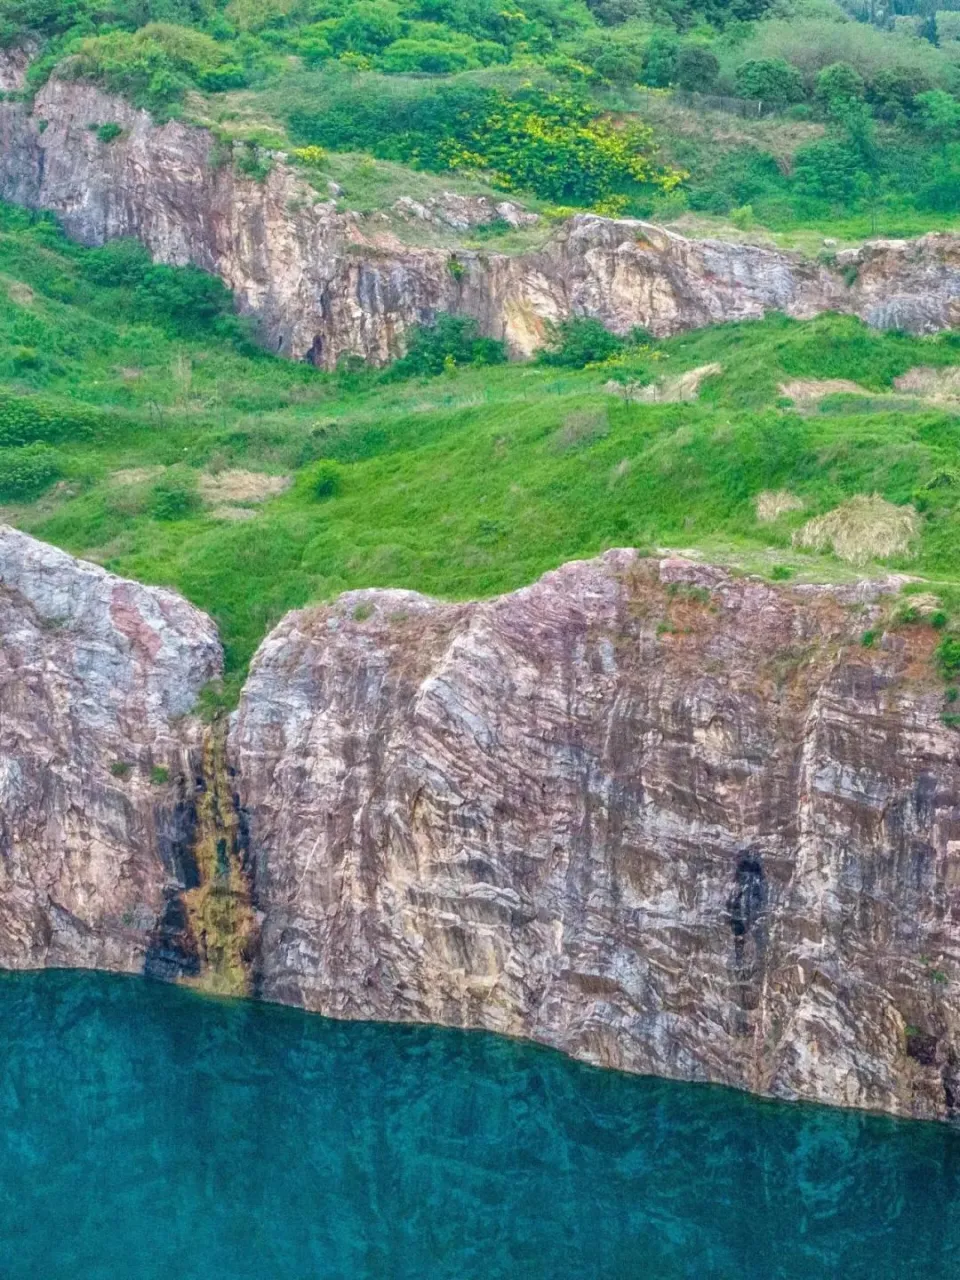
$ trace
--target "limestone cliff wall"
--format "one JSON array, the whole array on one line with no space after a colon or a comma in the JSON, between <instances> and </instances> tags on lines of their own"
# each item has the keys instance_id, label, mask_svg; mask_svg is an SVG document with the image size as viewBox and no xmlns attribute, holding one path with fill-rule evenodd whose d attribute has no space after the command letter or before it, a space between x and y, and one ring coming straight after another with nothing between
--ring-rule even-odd
<instances>
[{"instance_id":1,"label":"limestone cliff wall","mask_svg":"<svg viewBox=\"0 0 960 1280\"><path fill-rule=\"evenodd\" d=\"M0 198L57 212L71 235L90 245L118 236L138 236L160 262L196 265L219 274L234 291L242 310L257 318L264 342L274 350L330 368L346 352L380 363L401 352L409 326L431 321L439 310L473 314L486 334L505 338L514 354L527 355L543 342L546 322L575 314L595 316L620 333L640 324L660 336L718 321L758 317L773 308L804 319L828 308L857 314L873 325L928 332L954 324L960 314L960 237L931 234L913 242L879 241L839 256L835 269L772 248L713 240L690 240L642 222L579 215L563 225L541 250L516 256L459 250L454 272L448 250L408 247L381 224L338 208L317 195L297 170L279 161L263 183L242 175L219 153L209 132L174 122L157 127L146 114L88 84L53 78L30 106L13 100L0 103ZM22 80L26 58L8 54L0 63L0 81L11 87ZM120 123L124 135L105 144L88 125Z\"/></svg>"},{"instance_id":2,"label":"limestone cliff wall","mask_svg":"<svg viewBox=\"0 0 960 1280\"><path fill-rule=\"evenodd\" d=\"M940 722L944 694L930 660L937 633L925 627L887 627L879 648L859 643L865 628L883 629L893 605L882 583L840 588L781 588L679 560L645 560L617 550L596 561L569 564L526 589L487 603L449 605L403 591L364 591L288 616L262 644L229 739L255 867L254 895L263 917L260 994L340 1017L432 1021L532 1038L601 1065L928 1118L960 1113L960 737Z\"/></svg>"},{"instance_id":3,"label":"limestone cliff wall","mask_svg":"<svg viewBox=\"0 0 960 1280\"><path fill-rule=\"evenodd\" d=\"M175 593L123 580L0 525L0 967L75 966L135 971L163 964L170 905L195 877L191 854L195 777L199 771L201 727L190 715L200 688L221 670L221 651L214 624Z\"/></svg>"},{"instance_id":4,"label":"limestone cliff wall","mask_svg":"<svg viewBox=\"0 0 960 1280\"><path fill-rule=\"evenodd\" d=\"M401 590L350 592L334 604L289 614L262 644L230 728L201 726L194 711L200 689L221 667L213 624L175 594L124 581L11 530L0 530L0 967L101 966L286 1002L340 1017L436 1022L529 1037L602 1065L935 1119L960 1116L960 736L941 722L944 692L930 660L937 633L893 620L898 580L834 588L775 586L684 560L644 560L628 549L560 568L529 588L486 602L448 605ZM868 627L883 637L868 649L859 640Z\"/></svg>"}]
</instances>

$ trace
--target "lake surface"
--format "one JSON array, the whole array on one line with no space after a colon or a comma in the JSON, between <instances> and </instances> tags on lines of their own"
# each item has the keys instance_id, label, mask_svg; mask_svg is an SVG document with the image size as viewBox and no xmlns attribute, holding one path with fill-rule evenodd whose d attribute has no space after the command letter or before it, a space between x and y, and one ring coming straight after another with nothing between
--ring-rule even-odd
<instances>
[{"instance_id":1,"label":"lake surface","mask_svg":"<svg viewBox=\"0 0 960 1280\"><path fill-rule=\"evenodd\" d=\"M723 1089L657 1081L592 1070L553 1053L480 1034L334 1022L282 1008L214 1000L137 979L86 973L0 975L0 1276L5 1280L299 1280L303 1278L410 1280L606 1280L810 1277L933 1278L960 1277L960 1131L814 1107L763 1102Z\"/></svg>"}]
</instances>

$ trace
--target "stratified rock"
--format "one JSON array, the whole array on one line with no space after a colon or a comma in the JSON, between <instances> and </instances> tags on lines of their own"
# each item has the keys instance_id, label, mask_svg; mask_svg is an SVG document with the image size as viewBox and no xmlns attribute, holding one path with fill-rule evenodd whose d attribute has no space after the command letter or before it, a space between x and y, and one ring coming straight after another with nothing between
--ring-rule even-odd
<instances>
[{"instance_id":1,"label":"stratified rock","mask_svg":"<svg viewBox=\"0 0 960 1280\"><path fill-rule=\"evenodd\" d=\"M382 213L365 218L322 198L279 152L263 182L242 174L207 131L172 121L157 127L148 114L90 84L52 77L32 103L0 102L0 198L57 212L71 236L93 246L117 236L137 236L159 262L196 265L221 276L234 292L241 310L256 317L264 343L272 350L330 368L346 353L380 364L401 353L410 326L432 322L440 311L475 316L485 334L505 340L514 355L528 355L543 343L547 324L574 315L594 316L619 334L639 325L659 337L719 321L760 317L772 309L803 319L829 309L852 313L877 326L931 333L960 320L960 237L934 234L912 241L877 241L825 265L770 247L715 240L690 240L647 223L579 215L565 222L542 249L517 255L457 250L455 270L449 250L403 245ZM513 205L447 193L433 201L400 200L400 213L452 228L500 218L518 226L529 218ZM11 53L0 55L0 70L10 82L23 75L25 58ZM121 125L121 136L104 143L95 130L103 122Z\"/></svg>"},{"instance_id":2,"label":"stratified rock","mask_svg":"<svg viewBox=\"0 0 960 1280\"><path fill-rule=\"evenodd\" d=\"M341 1017L438 1022L529 1037L606 1066L932 1118L956 1115L960 1100L960 737L940 721L944 692L930 659L938 634L926 626L887 626L898 581L842 587L777 587L679 559L645 560L632 551L612 551L596 561L568 564L525 590L480 604L443 604L406 591L363 591L286 617L263 644L254 663L229 740L256 865L255 896L264 916L259 976L262 995ZM868 627L884 634L873 648L860 643Z\"/></svg>"},{"instance_id":3,"label":"stratified rock","mask_svg":"<svg viewBox=\"0 0 960 1280\"><path fill-rule=\"evenodd\" d=\"M161 977L182 971L182 965L166 973L163 951L185 924L170 919L179 891L197 880L190 851L194 813L194 775L200 747L200 726L190 715L200 688L221 671L221 650L213 623L174 593L123 580L9 528L0 526L0 967L75 966L141 970L152 950Z\"/></svg>"}]
</instances>

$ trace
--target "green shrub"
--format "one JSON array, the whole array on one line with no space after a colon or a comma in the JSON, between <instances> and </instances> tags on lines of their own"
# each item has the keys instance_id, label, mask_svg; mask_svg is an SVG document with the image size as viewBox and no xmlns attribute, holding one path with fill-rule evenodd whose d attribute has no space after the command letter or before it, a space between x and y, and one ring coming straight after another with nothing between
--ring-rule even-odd
<instances>
[{"instance_id":1,"label":"green shrub","mask_svg":"<svg viewBox=\"0 0 960 1280\"><path fill-rule=\"evenodd\" d=\"M844 62L836 62L825 68L818 75L816 81L815 94L820 103L828 110L835 110L837 105L853 100L863 99L865 92L865 84L862 76L855 68Z\"/></svg>"},{"instance_id":2,"label":"green shrub","mask_svg":"<svg viewBox=\"0 0 960 1280\"><path fill-rule=\"evenodd\" d=\"M643 63L643 82L652 87L666 87L673 83L679 54L679 42L673 34L658 30L651 38L645 47Z\"/></svg>"},{"instance_id":3,"label":"green shrub","mask_svg":"<svg viewBox=\"0 0 960 1280\"><path fill-rule=\"evenodd\" d=\"M124 129L117 123L113 122L109 122L97 127L96 132L97 138L103 143L108 144L122 135Z\"/></svg>"},{"instance_id":4,"label":"green shrub","mask_svg":"<svg viewBox=\"0 0 960 1280\"><path fill-rule=\"evenodd\" d=\"M675 70L675 82L680 89L693 92L710 93L715 86L719 72L719 61L711 50L701 45L687 45L681 48L677 56Z\"/></svg>"},{"instance_id":5,"label":"green shrub","mask_svg":"<svg viewBox=\"0 0 960 1280\"><path fill-rule=\"evenodd\" d=\"M0 501L22 501L31 499L37 496L61 475L58 453L46 444L36 443L17 448L0 449Z\"/></svg>"},{"instance_id":6,"label":"green shrub","mask_svg":"<svg viewBox=\"0 0 960 1280\"><path fill-rule=\"evenodd\" d=\"M126 95L137 105L147 108L162 117L169 115L190 88L217 90L240 86L246 81L242 69L230 59L230 51L206 34L191 28L162 22L150 23L134 32L116 30L83 39L63 70L67 73L102 84L109 91Z\"/></svg>"},{"instance_id":7,"label":"green shrub","mask_svg":"<svg viewBox=\"0 0 960 1280\"><path fill-rule=\"evenodd\" d=\"M441 313L433 325L416 327L411 335L406 354L394 363L388 371L386 377L392 379L414 376L436 376L453 366L502 364L507 360L505 345L497 340L480 336L477 323L472 317L460 316Z\"/></svg>"},{"instance_id":8,"label":"green shrub","mask_svg":"<svg viewBox=\"0 0 960 1280\"><path fill-rule=\"evenodd\" d=\"M343 475L342 468L336 461L325 459L317 463L309 472L308 485L311 496L317 501L324 501L338 495L342 491Z\"/></svg>"},{"instance_id":9,"label":"green shrub","mask_svg":"<svg viewBox=\"0 0 960 1280\"><path fill-rule=\"evenodd\" d=\"M602 362L621 353L627 345L623 339L610 332L596 319L584 317L575 317L558 323L549 330L547 343L537 357L540 364L571 368L582 368L589 364Z\"/></svg>"},{"instance_id":10,"label":"green shrub","mask_svg":"<svg viewBox=\"0 0 960 1280\"><path fill-rule=\"evenodd\" d=\"M43 442L50 443L91 438L104 429L105 419L101 413L87 406L67 401L57 401L38 395L20 396L0 391L0 448Z\"/></svg>"},{"instance_id":11,"label":"green shrub","mask_svg":"<svg viewBox=\"0 0 960 1280\"><path fill-rule=\"evenodd\" d=\"M949 634L944 636L937 648L936 653L937 664L944 679L950 681L960 676L960 635Z\"/></svg>"},{"instance_id":12,"label":"green shrub","mask_svg":"<svg viewBox=\"0 0 960 1280\"><path fill-rule=\"evenodd\" d=\"M737 94L742 97L783 105L801 101L805 97L802 78L796 69L781 58L750 59L736 68L735 81Z\"/></svg>"},{"instance_id":13,"label":"green shrub","mask_svg":"<svg viewBox=\"0 0 960 1280\"><path fill-rule=\"evenodd\" d=\"M192 477L177 475L169 475L160 480L153 486L149 508L150 513L154 519L162 521L174 521L188 518L199 510L201 504L195 481Z\"/></svg>"}]
</instances>

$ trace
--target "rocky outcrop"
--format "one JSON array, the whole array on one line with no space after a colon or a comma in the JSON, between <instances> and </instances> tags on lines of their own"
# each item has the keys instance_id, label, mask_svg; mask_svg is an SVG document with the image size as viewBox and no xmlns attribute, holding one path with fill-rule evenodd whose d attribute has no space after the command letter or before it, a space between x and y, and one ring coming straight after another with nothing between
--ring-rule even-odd
<instances>
[{"instance_id":1,"label":"rocky outcrop","mask_svg":"<svg viewBox=\"0 0 960 1280\"><path fill-rule=\"evenodd\" d=\"M381 221L338 210L335 201L319 196L298 170L278 159L262 182L241 174L207 131L173 122L157 127L146 114L88 84L52 78L30 106L13 100L0 103L0 198L57 212L70 234L90 245L118 236L138 236L160 262L195 265L220 275L234 292L241 310L256 317L264 343L274 350L331 368L344 353L383 363L402 349L406 331L446 310L475 316L486 334L505 339L514 355L527 355L543 342L546 323L572 315L590 315L621 334L638 325L660 336L714 322L759 317L773 308L803 319L830 308L859 315L873 325L928 332L954 324L960 313L960 237L932 234L915 241L879 241L838 257L833 268L772 248L714 240L690 240L649 224L582 215L569 219L540 250L517 255L407 246ZM2 72L10 83L22 78L25 60L8 54ZM96 125L121 124L122 135L106 143L97 136Z\"/></svg>"},{"instance_id":2,"label":"rocky outcrop","mask_svg":"<svg viewBox=\"0 0 960 1280\"><path fill-rule=\"evenodd\" d=\"M165 957L183 931L178 895L198 880L192 849L196 823L195 776L202 771L202 726L190 715L201 687L221 670L221 650L213 623L176 594L121 579L0 525L0 967L76 966L135 971L152 966L165 977L187 972L182 962L168 969Z\"/></svg>"},{"instance_id":3,"label":"rocky outcrop","mask_svg":"<svg viewBox=\"0 0 960 1280\"><path fill-rule=\"evenodd\" d=\"M960 1117L960 737L941 721L944 692L930 659L938 635L928 626L895 622L895 580L844 587L778 587L679 559L648 560L627 549L563 567L529 588L485 603L445 604L402 590L350 592L331 605L289 614L262 644L231 725L202 726L193 711L201 688L221 667L214 625L175 594L124 581L6 528L0 532L0 967L98 966L291 1003L339 1017L447 1023L532 1038L601 1065L931 1118ZM867 628L883 638L868 648L860 640Z\"/></svg>"},{"instance_id":4,"label":"rocky outcrop","mask_svg":"<svg viewBox=\"0 0 960 1280\"><path fill-rule=\"evenodd\" d=\"M931 662L935 631L891 622L894 582L835 588L777 587L681 560L647 560L616 550L595 561L570 564L512 595L477 604L445 604L405 591L363 591L287 617L265 641L254 662L229 739L255 865L254 893L264 918L258 977L261 995L341 1017L439 1022L532 1038L603 1066L723 1083L770 1094L940 1118L960 1114L960 738L942 723L943 689ZM860 643L866 629L884 633L878 646Z\"/></svg>"}]
</instances>

